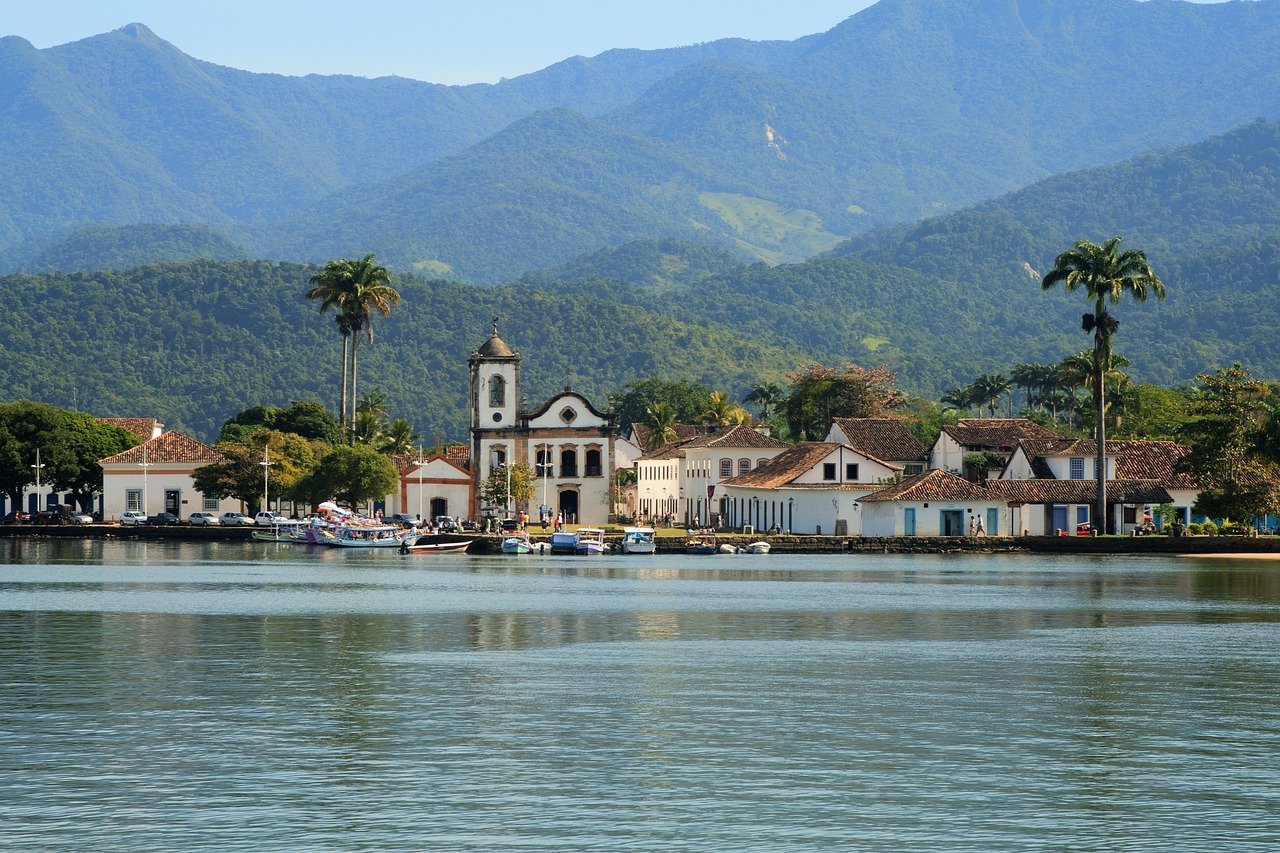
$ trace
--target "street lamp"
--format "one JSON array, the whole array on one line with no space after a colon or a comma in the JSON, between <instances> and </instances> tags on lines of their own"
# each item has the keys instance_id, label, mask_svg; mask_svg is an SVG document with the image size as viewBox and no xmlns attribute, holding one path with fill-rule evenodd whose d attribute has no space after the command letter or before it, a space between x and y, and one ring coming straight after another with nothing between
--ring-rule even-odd
<instances>
[{"instance_id":1,"label":"street lamp","mask_svg":"<svg viewBox=\"0 0 1280 853\"><path fill-rule=\"evenodd\" d=\"M264 444L264 456L263 461L257 464L262 466L264 470L264 499L262 509L263 512L269 512L269 501L268 484L269 468L272 464L269 459L269 447Z\"/></svg>"},{"instance_id":2,"label":"street lamp","mask_svg":"<svg viewBox=\"0 0 1280 853\"><path fill-rule=\"evenodd\" d=\"M788 497L788 521L787 530L789 536L793 533L793 511L794 497Z\"/></svg>"},{"instance_id":3,"label":"street lamp","mask_svg":"<svg viewBox=\"0 0 1280 853\"><path fill-rule=\"evenodd\" d=\"M142 462L138 464L142 471L142 477L143 491L141 511L145 514L148 514L148 499L147 476L147 470L151 465L148 460L147 449L145 444L142 449Z\"/></svg>"},{"instance_id":4,"label":"street lamp","mask_svg":"<svg viewBox=\"0 0 1280 853\"><path fill-rule=\"evenodd\" d=\"M40 460L40 449L37 447L35 457L35 464L29 466L35 470L35 478L36 510L40 510L41 480L41 471L45 466Z\"/></svg>"}]
</instances>

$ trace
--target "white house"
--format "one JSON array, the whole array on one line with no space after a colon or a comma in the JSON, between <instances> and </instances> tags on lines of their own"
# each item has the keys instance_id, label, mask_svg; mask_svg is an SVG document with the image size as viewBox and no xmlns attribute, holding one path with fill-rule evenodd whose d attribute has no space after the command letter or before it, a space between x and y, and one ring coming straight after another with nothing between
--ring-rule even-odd
<instances>
[{"instance_id":1,"label":"white house","mask_svg":"<svg viewBox=\"0 0 1280 853\"><path fill-rule=\"evenodd\" d=\"M863 525L860 500L901 477L902 467L873 457L846 443L830 442L804 442L789 449L754 469L723 481L716 492L723 497L725 525L734 528L752 528L759 531L779 530L800 534L862 535Z\"/></svg>"},{"instance_id":2,"label":"white house","mask_svg":"<svg viewBox=\"0 0 1280 853\"><path fill-rule=\"evenodd\" d=\"M928 466L929 450L915 435L905 421L895 418L834 418L825 441L846 444L873 458L883 460L899 468L905 478L923 473Z\"/></svg>"},{"instance_id":3,"label":"white house","mask_svg":"<svg viewBox=\"0 0 1280 853\"><path fill-rule=\"evenodd\" d=\"M507 508L479 506L482 482L508 462L526 461L536 476L535 495L529 506L510 506L511 511L525 509L536 515L536 506L545 505L577 523L603 525L612 514L612 484L615 467L615 421L613 413L598 410L584 397L568 388L532 410L521 409L521 357L498 336L496 319L491 337L470 357L472 515L488 511L501 513Z\"/></svg>"},{"instance_id":4,"label":"white house","mask_svg":"<svg viewBox=\"0 0 1280 853\"><path fill-rule=\"evenodd\" d=\"M993 493L982 484L975 483L944 470L934 469L866 496L862 499L863 515L862 535L872 537L905 536L934 536L955 537L969 535L980 518L985 536L1009 536L1013 528L1010 508L1006 499Z\"/></svg>"},{"instance_id":5,"label":"white house","mask_svg":"<svg viewBox=\"0 0 1280 853\"><path fill-rule=\"evenodd\" d=\"M206 445L179 433L166 432L124 452L99 460L103 470L103 520L116 520L127 510L141 510L151 515L165 510L185 520L193 511L205 511L219 513L240 510L240 501L231 498L221 499L207 497L196 490L192 476L198 467L227 460L224 456Z\"/></svg>"},{"instance_id":6,"label":"white house","mask_svg":"<svg viewBox=\"0 0 1280 853\"><path fill-rule=\"evenodd\" d=\"M999 455L1006 462L1021 441L1031 439L1061 439L1060 435L1028 419L990 419L972 418L960 419L956 424L944 426L928 453L929 468L959 473L963 473L965 469L964 457L970 453L989 452ZM991 471L977 472L983 475L998 471L1000 466L996 466Z\"/></svg>"},{"instance_id":7,"label":"white house","mask_svg":"<svg viewBox=\"0 0 1280 853\"><path fill-rule=\"evenodd\" d=\"M471 472L463 465L443 455L433 454L419 462L416 458L403 457L396 460L400 476L399 492L387 498L384 504L388 512L409 514L428 520L441 516L467 517L473 503Z\"/></svg>"},{"instance_id":8,"label":"white house","mask_svg":"<svg viewBox=\"0 0 1280 853\"><path fill-rule=\"evenodd\" d=\"M643 517L660 518L670 516L687 526L707 526L721 521L727 508L723 501L717 501L717 485L731 477L753 470L788 448L787 444L744 425L728 427L705 427L691 438L675 441L635 460L638 514Z\"/></svg>"}]
</instances>

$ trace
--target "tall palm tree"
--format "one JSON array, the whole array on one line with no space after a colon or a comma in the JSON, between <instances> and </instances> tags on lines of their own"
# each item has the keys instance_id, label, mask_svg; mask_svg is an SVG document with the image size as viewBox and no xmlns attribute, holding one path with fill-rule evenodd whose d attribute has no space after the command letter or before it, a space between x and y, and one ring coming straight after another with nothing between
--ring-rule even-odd
<instances>
[{"instance_id":1,"label":"tall palm tree","mask_svg":"<svg viewBox=\"0 0 1280 853\"><path fill-rule=\"evenodd\" d=\"M420 435L416 433L411 425L405 419L397 418L387 426L383 435L382 451L393 456L404 456L412 453L421 439Z\"/></svg>"},{"instance_id":2,"label":"tall palm tree","mask_svg":"<svg viewBox=\"0 0 1280 853\"><path fill-rule=\"evenodd\" d=\"M374 340L374 328L373 315L375 311L385 317L389 316L393 307L399 304L401 297L398 291L392 287L390 274L386 268L374 263L374 254L370 253L358 261L350 262L349 294L343 304L344 312L349 316L352 332L351 361L351 397L354 402L357 396L357 361L359 344L362 331L371 346Z\"/></svg>"},{"instance_id":3,"label":"tall palm tree","mask_svg":"<svg viewBox=\"0 0 1280 853\"><path fill-rule=\"evenodd\" d=\"M941 402L950 405L963 412L967 412L970 408L976 404L975 393L973 384L954 389L941 397Z\"/></svg>"},{"instance_id":4,"label":"tall palm tree","mask_svg":"<svg viewBox=\"0 0 1280 853\"><path fill-rule=\"evenodd\" d=\"M648 442L648 449L655 450L676 440L678 435L675 429L676 414L669 404L665 402L659 402L645 409L649 416L652 433Z\"/></svg>"},{"instance_id":5,"label":"tall palm tree","mask_svg":"<svg viewBox=\"0 0 1280 853\"><path fill-rule=\"evenodd\" d=\"M724 392L713 392L707 409L702 416L703 422L710 425L721 426L727 426L742 423L749 418L741 406L731 401L728 394Z\"/></svg>"},{"instance_id":6,"label":"tall palm tree","mask_svg":"<svg viewBox=\"0 0 1280 853\"><path fill-rule=\"evenodd\" d=\"M1023 388L1026 396L1026 410L1033 409L1033 402L1037 396L1035 392L1041 390L1041 386L1043 374L1043 365L1031 363L1017 365L1010 370L1010 381L1013 388Z\"/></svg>"},{"instance_id":7,"label":"tall palm tree","mask_svg":"<svg viewBox=\"0 0 1280 853\"><path fill-rule=\"evenodd\" d=\"M983 374L977 377L973 385L975 396L981 405L988 407L990 417L994 418L1001 397L1007 393L1011 393L1011 384L1007 377L999 373Z\"/></svg>"},{"instance_id":8,"label":"tall palm tree","mask_svg":"<svg viewBox=\"0 0 1280 853\"><path fill-rule=\"evenodd\" d=\"M1102 524L1105 533L1107 525L1105 445L1105 367L1110 359L1112 339L1119 323L1107 310L1108 303L1117 305L1127 293L1135 302L1145 302L1150 294L1163 301L1166 288L1148 262L1143 250L1117 250L1123 238L1116 236L1101 245L1082 240L1056 258L1053 269L1041 279L1042 289L1047 290L1061 282L1068 293L1083 288L1087 299L1093 303L1093 312L1082 316L1082 330L1094 334L1093 361L1093 395L1095 423L1097 493L1095 511L1095 524Z\"/></svg>"},{"instance_id":9,"label":"tall palm tree","mask_svg":"<svg viewBox=\"0 0 1280 853\"><path fill-rule=\"evenodd\" d=\"M763 382L756 385L744 399L743 402L759 404L761 411L761 420L768 422L771 410L775 409L785 398L785 393L781 386L773 382Z\"/></svg>"},{"instance_id":10,"label":"tall palm tree","mask_svg":"<svg viewBox=\"0 0 1280 853\"><path fill-rule=\"evenodd\" d=\"M350 292L349 283L351 271L351 262L345 259L328 261L321 271L310 277L311 287L306 294L306 299L320 300L320 311L322 315L331 310L335 310L335 321L342 339L342 371L340 405L340 426L345 430L347 419L349 352L352 330L349 317L345 310L346 301Z\"/></svg>"}]
</instances>

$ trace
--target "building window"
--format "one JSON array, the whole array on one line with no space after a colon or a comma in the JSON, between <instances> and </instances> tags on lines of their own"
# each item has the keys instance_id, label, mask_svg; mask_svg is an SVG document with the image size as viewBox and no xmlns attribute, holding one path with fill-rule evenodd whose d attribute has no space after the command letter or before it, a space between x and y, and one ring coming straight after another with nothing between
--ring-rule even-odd
<instances>
[{"instance_id":1,"label":"building window","mask_svg":"<svg viewBox=\"0 0 1280 853\"><path fill-rule=\"evenodd\" d=\"M857 482L859 475L859 464L855 463L846 463L846 481Z\"/></svg>"},{"instance_id":2,"label":"building window","mask_svg":"<svg viewBox=\"0 0 1280 853\"><path fill-rule=\"evenodd\" d=\"M500 448L491 450L490 462L491 460L490 473L494 473L507 462L505 449Z\"/></svg>"},{"instance_id":3,"label":"building window","mask_svg":"<svg viewBox=\"0 0 1280 853\"><path fill-rule=\"evenodd\" d=\"M578 473L577 458L576 451L571 449L566 449L561 452L560 466L561 472L561 477L577 477Z\"/></svg>"},{"instance_id":4,"label":"building window","mask_svg":"<svg viewBox=\"0 0 1280 853\"><path fill-rule=\"evenodd\" d=\"M1089 506L1081 506L1077 506L1077 514L1076 524L1084 524L1089 522Z\"/></svg>"},{"instance_id":5,"label":"building window","mask_svg":"<svg viewBox=\"0 0 1280 853\"><path fill-rule=\"evenodd\" d=\"M727 479L731 477L733 472L733 464L731 459L725 458L719 460L719 475L721 479Z\"/></svg>"},{"instance_id":6,"label":"building window","mask_svg":"<svg viewBox=\"0 0 1280 853\"><path fill-rule=\"evenodd\" d=\"M505 380L500 376L494 376L489 379L489 405L492 407L503 407L505 404Z\"/></svg>"},{"instance_id":7,"label":"building window","mask_svg":"<svg viewBox=\"0 0 1280 853\"><path fill-rule=\"evenodd\" d=\"M126 490L125 505L126 510L131 511L143 511L142 500L142 490L138 489Z\"/></svg>"},{"instance_id":8,"label":"building window","mask_svg":"<svg viewBox=\"0 0 1280 853\"><path fill-rule=\"evenodd\" d=\"M202 511L211 512L218 510L219 506L219 501L217 497L202 495Z\"/></svg>"},{"instance_id":9,"label":"building window","mask_svg":"<svg viewBox=\"0 0 1280 853\"><path fill-rule=\"evenodd\" d=\"M924 463L907 463L904 467L904 476L908 477L920 475L924 472Z\"/></svg>"},{"instance_id":10,"label":"building window","mask_svg":"<svg viewBox=\"0 0 1280 853\"><path fill-rule=\"evenodd\" d=\"M585 476L590 477L599 477L603 475L601 460L601 450L592 448L586 450L584 460Z\"/></svg>"},{"instance_id":11,"label":"building window","mask_svg":"<svg viewBox=\"0 0 1280 853\"><path fill-rule=\"evenodd\" d=\"M827 481L836 481L836 463L823 463L823 479Z\"/></svg>"},{"instance_id":12,"label":"building window","mask_svg":"<svg viewBox=\"0 0 1280 853\"><path fill-rule=\"evenodd\" d=\"M1083 457L1071 457L1069 464L1069 478L1075 480L1084 479L1084 474L1085 466Z\"/></svg>"},{"instance_id":13,"label":"building window","mask_svg":"<svg viewBox=\"0 0 1280 853\"><path fill-rule=\"evenodd\" d=\"M1138 520L1137 517L1137 506L1124 506L1122 512L1122 519L1124 524L1131 525L1136 525Z\"/></svg>"},{"instance_id":14,"label":"building window","mask_svg":"<svg viewBox=\"0 0 1280 853\"><path fill-rule=\"evenodd\" d=\"M550 451L544 448L536 451L536 476L541 477L548 477L553 476L553 471Z\"/></svg>"},{"instance_id":15,"label":"building window","mask_svg":"<svg viewBox=\"0 0 1280 853\"><path fill-rule=\"evenodd\" d=\"M738 461L738 470L740 474L748 473L751 469L751 460L744 458Z\"/></svg>"}]
</instances>

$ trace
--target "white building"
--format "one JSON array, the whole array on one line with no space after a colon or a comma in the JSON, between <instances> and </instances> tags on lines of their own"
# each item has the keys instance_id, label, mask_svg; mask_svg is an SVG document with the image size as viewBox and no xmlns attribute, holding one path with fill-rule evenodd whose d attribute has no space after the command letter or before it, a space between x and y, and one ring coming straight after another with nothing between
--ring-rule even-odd
<instances>
[{"instance_id":1,"label":"white building","mask_svg":"<svg viewBox=\"0 0 1280 853\"><path fill-rule=\"evenodd\" d=\"M198 441L176 432L164 432L127 451L99 460L103 470L103 521L117 520L126 510L141 510L150 515L168 511L185 520L193 511L204 511L219 513L235 511L241 509L239 500L207 497L196 490L192 476L197 468L213 463L226 461L226 457Z\"/></svg>"},{"instance_id":2,"label":"white building","mask_svg":"<svg viewBox=\"0 0 1280 853\"><path fill-rule=\"evenodd\" d=\"M1020 441L1032 439L1062 439L1060 435L1027 419L972 418L961 419L955 424L943 427L928 454L929 468L965 474L965 456L972 453L987 452L998 455L1002 463L987 470L975 472L979 477L994 476L1015 450Z\"/></svg>"},{"instance_id":3,"label":"white building","mask_svg":"<svg viewBox=\"0 0 1280 853\"><path fill-rule=\"evenodd\" d=\"M676 441L648 453L636 460L638 514L643 518L658 519L670 517L687 527L700 527L721 523L727 507L722 500L717 500L717 485L737 474L748 472L775 457L790 446L747 426L739 425L728 427L706 426L691 438Z\"/></svg>"},{"instance_id":4,"label":"white building","mask_svg":"<svg viewBox=\"0 0 1280 853\"><path fill-rule=\"evenodd\" d=\"M805 442L789 449L757 468L724 481L718 490L725 504L725 525L738 529L749 527L757 531L778 530L797 534L862 535L863 523L860 501L865 496L881 489L901 476L901 467L873 457L845 443L829 442Z\"/></svg>"},{"instance_id":5,"label":"white building","mask_svg":"<svg viewBox=\"0 0 1280 853\"><path fill-rule=\"evenodd\" d=\"M598 410L583 396L567 389L533 410L521 410L521 357L499 337L496 320L492 336L470 357L472 516L491 511L497 514L524 509L536 517L540 504L576 523L598 525L607 523L612 512L612 484L615 467L615 415ZM481 483L509 461L527 463L536 476L535 496L528 506L480 507Z\"/></svg>"},{"instance_id":6,"label":"white building","mask_svg":"<svg viewBox=\"0 0 1280 853\"><path fill-rule=\"evenodd\" d=\"M432 454L422 460L420 465L416 458L405 457L396 460L400 476L399 492L387 498L384 504L387 513L405 513L429 521L439 516L466 517L471 511L473 500L471 472L463 465L443 455Z\"/></svg>"},{"instance_id":7,"label":"white building","mask_svg":"<svg viewBox=\"0 0 1280 853\"><path fill-rule=\"evenodd\" d=\"M968 536L981 518L984 536L1009 536L1012 529L1011 511L1007 500L989 491L984 485L972 482L947 471L935 469L863 497L863 536L875 537L904 536L952 537Z\"/></svg>"},{"instance_id":8,"label":"white building","mask_svg":"<svg viewBox=\"0 0 1280 853\"><path fill-rule=\"evenodd\" d=\"M825 441L846 444L873 458L885 461L899 468L903 477L910 477L923 473L929 465L929 450L915 435L905 421L895 418L834 418Z\"/></svg>"}]
</instances>

